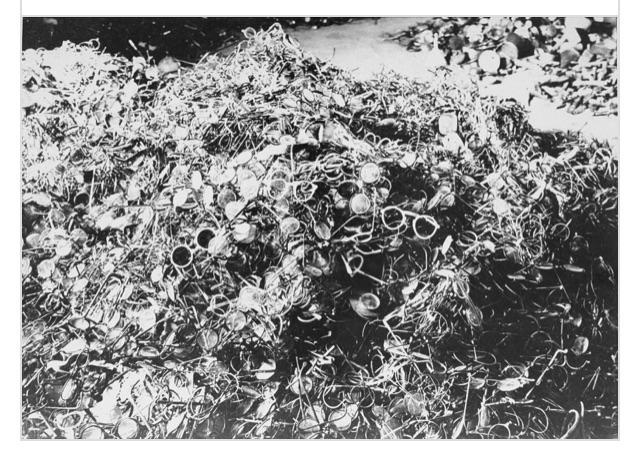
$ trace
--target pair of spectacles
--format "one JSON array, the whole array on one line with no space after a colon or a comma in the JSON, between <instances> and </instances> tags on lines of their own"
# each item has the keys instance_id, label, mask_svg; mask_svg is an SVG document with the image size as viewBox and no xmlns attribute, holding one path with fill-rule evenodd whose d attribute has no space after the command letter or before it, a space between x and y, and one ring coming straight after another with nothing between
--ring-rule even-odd
<instances>
[{"instance_id":1,"label":"pair of spectacles","mask_svg":"<svg viewBox=\"0 0 640 460\"><path fill-rule=\"evenodd\" d=\"M217 235L219 231L218 229L211 227L202 227L196 231L196 232L191 245L181 244L174 247L171 253L171 262L178 268L183 268L189 266L193 261L194 256L192 247L199 250L208 250L211 242Z\"/></svg>"},{"instance_id":2,"label":"pair of spectacles","mask_svg":"<svg viewBox=\"0 0 640 460\"><path fill-rule=\"evenodd\" d=\"M411 227L416 237L422 240L428 240L432 238L439 229L439 225L433 217L425 214L420 214L404 210L396 206L389 206L381 209L381 217L384 227L388 230L399 233L407 229L410 220L411 222Z\"/></svg>"}]
</instances>

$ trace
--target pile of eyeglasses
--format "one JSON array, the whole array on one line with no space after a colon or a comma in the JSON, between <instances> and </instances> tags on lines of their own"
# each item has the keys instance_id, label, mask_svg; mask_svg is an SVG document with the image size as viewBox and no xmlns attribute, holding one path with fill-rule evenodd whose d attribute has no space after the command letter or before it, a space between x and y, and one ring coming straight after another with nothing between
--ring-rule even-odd
<instances>
[{"instance_id":1,"label":"pile of eyeglasses","mask_svg":"<svg viewBox=\"0 0 640 460\"><path fill-rule=\"evenodd\" d=\"M572 138L541 139L529 132L522 107L481 99L468 79L443 69L430 83L418 83L387 73L364 83L305 53L277 25L265 31L246 30L247 39L230 57L208 56L191 69L160 67L98 53L94 43L24 53L23 82L30 95L23 109L23 436L47 438L290 437L541 437L573 433L576 417L572 398L558 402L557 413L541 416L538 407L548 403L556 384L541 380L547 373L578 387L585 382L579 366L599 373L583 361L592 351L612 344L616 309L612 302L617 266L610 236L617 230L617 160L607 147ZM605 389L591 401L611 418L616 418ZM607 374L591 386L604 389L615 376L615 363L600 363ZM592 273L603 281L596 289L584 290ZM559 333L572 350L549 341ZM536 327L551 318L548 330L518 329ZM563 292L577 305L564 309ZM512 343L513 337L531 337L531 343Z\"/></svg>"},{"instance_id":2,"label":"pile of eyeglasses","mask_svg":"<svg viewBox=\"0 0 640 460\"><path fill-rule=\"evenodd\" d=\"M618 115L617 86L617 17L502 17L438 18L429 19L391 37L410 50L441 54L443 60L449 64L463 66L484 80L494 79L523 70L538 68L543 70L545 75L536 88L539 94L572 113L589 111L595 115Z\"/></svg>"}]
</instances>

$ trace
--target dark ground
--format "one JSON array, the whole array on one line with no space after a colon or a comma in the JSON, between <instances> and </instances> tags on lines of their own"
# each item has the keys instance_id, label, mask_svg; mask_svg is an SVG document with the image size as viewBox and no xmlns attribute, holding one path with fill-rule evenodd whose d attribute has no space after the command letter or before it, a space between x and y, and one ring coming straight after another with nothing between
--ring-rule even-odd
<instances>
[{"instance_id":1,"label":"dark ground","mask_svg":"<svg viewBox=\"0 0 640 460\"><path fill-rule=\"evenodd\" d=\"M61 17L57 18L25 17L23 20L22 49L41 48L52 49L59 46L66 40L78 43L97 38L107 53L124 55L129 58L136 55L151 56L157 59L170 55L185 61L196 61L206 53L216 51L231 45L241 36L241 30L247 27L266 28L274 22L278 22L287 27L303 26L316 28L326 25L350 22L355 19L334 17L329 18L275 17L219 17L215 18L193 17Z\"/></svg>"}]
</instances>

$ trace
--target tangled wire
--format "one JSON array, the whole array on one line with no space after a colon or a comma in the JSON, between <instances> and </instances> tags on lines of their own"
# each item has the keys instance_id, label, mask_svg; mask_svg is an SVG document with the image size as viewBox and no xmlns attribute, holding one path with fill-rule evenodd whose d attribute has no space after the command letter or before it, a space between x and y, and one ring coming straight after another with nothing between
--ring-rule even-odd
<instances>
[{"instance_id":1,"label":"tangled wire","mask_svg":"<svg viewBox=\"0 0 640 460\"><path fill-rule=\"evenodd\" d=\"M23 191L23 436L38 438L252 438L607 437L617 433L617 240L617 160L607 147L568 137L545 138L530 131L521 106L482 99L465 77L442 68L430 83L418 83L390 73L364 83L305 53L276 25L265 31L245 30L246 39L230 57L209 56L186 71L171 62L156 66L99 53L97 42L23 53L22 179Z\"/></svg>"}]
</instances>

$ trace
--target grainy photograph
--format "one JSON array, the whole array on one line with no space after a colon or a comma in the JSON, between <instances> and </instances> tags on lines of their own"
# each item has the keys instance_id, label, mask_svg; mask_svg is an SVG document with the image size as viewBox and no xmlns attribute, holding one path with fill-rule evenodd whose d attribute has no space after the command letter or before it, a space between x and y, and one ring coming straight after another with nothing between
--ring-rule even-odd
<instances>
[{"instance_id":1,"label":"grainy photograph","mask_svg":"<svg viewBox=\"0 0 640 460\"><path fill-rule=\"evenodd\" d=\"M21 437L27 439L618 439L618 20L614 17L38 17L22 17L21 78Z\"/></svg>"}]
</instances>

